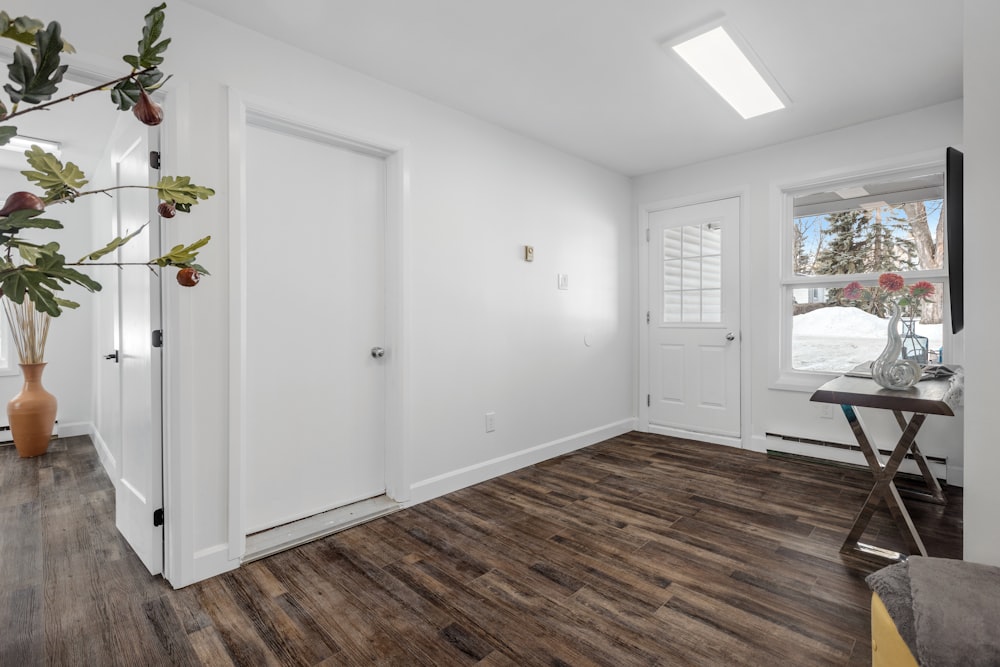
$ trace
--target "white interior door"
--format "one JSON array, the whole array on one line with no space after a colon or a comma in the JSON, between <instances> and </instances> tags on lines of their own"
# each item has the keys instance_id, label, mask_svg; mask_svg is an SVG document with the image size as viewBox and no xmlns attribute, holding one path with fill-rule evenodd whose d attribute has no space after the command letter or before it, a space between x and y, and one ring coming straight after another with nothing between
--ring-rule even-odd
<instances>
[{"instance_id":1,"label":"white interior door","mask_svg":"<svg viewBox=\"0 0 1000 667\"><path fill-rule=\"evenodd\" d=\"M734 437L740 436L739 219L740 204L738 197L711 202L650 212L648 216L649 236L649 423L652 431L657 427Z\"/></svg>"},{"instance_id":2,"label":"white interior door","mask_svg":"<svg viewBox=\"0 0 1000 667\"><path fill-rule=\"evenodd\" d=\"M244 473L244 523L247 535L385 493L385 419L386 365L392 362L392 349L379 358L373 351L385 346L385 263L386 159L286 129L271 129L249 124L246 143L246 403Z\"/></svg>"},{"instance_id":3,"label":"white interior door","mask_svg":"<svg viewBox=\"0 0 1000 667\"><path fill-rule=\"evenodd\" d=\"M160 328L160 288L158 274L141 267L125 267L118 281L119 301L119 350L121 425L121 452L116 483L116 526L152 574L162 572L163 556L163 527L154 525L154 512L162 507L161 358L160 349L152 346L151 331ZM159 254L159 220L155 213L155 197L150 190L129 188L115 192L118 234L123 237L150 222L142 233L118 251L118 261L143 263ZM156 132L136 123L134 131L123 134L114 147L116 185L152 184L156 178L149 166L150 136Z\"/></svg>"}]
</instances>

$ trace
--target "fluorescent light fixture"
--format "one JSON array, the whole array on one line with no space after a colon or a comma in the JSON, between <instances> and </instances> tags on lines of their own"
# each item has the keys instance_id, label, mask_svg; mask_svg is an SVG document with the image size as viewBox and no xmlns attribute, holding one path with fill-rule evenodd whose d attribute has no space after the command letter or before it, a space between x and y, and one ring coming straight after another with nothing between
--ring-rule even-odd
<instances>
[{"instance_id":1,"label":"fluorescent light fixture","mask_svg":"<svg viewBox=\"0 0 1000 667\"><path fill-rule=\"evenodd\" d=\"M19 135L15 135L7 143L0 147L5 150L22 153L27 150L33 145L39 146L43 151L51 153L58 157L61 155L61 147L60 143L48 140L23 136Z\"/></svg>"},{"instance_id":2,"label":"fluorescent light fixture","mask_svg":"<svg viewBox=\"0 0 1000 667\"><path fill-rule=\"evenodd\" d=\"M779 88L742 38L744 49L732 37L737 33L728 31L724 25L714 24L693 36L687 36L666 44L683 59L728 103L745 119L785 108L787 99L782 99Z\"/></svg>"}]
</instances>

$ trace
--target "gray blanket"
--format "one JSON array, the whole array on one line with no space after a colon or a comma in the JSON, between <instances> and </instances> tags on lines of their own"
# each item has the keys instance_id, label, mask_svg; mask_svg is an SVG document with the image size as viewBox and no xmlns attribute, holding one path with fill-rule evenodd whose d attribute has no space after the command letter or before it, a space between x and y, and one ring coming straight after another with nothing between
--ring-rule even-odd
<instances>
[{"instance_id":1,"label":"gray blanket","mask_svg":"<svg viewBox=\"0 0 1000 667\"><path fill-rule=\"evenodd\" d=\"M866 579L871 589L879 595L911 652L922 667L995 667L1000 665L1000 568L950 559L911 557L906 561L879 570Z\"/></svg>"}]
</instances>

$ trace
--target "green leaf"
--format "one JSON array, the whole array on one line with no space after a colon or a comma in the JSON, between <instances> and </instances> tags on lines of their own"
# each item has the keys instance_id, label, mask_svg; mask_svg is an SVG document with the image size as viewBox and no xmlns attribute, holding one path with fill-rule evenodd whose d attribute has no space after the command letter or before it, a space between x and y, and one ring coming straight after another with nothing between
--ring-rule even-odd
<instances>
[{"instance_id":1,"label":"green leaf","mask_svg":"<svg viewBox=\"0 0 1000 667\"><path fill-rule=\"evenodd\" d=\"M67 162L65 166L53 155L44 151L36 145L32 145L25 153L29 163L36 171L30 171L26 170L21 172L27 179L36 183L45 190L44 201L49 202L65 198L72 198L79 194L79 190L88 182L83 172L73 162Z\"/></svg>"},{"instance_id":2,"label":"green leaf","mask_svg":"<svg viewBox=\"0 0 1000 667\"><path fill-rule=\"evenodd\" d=\"M58 305L62 308L76 309L81 305L76 302L66 299L55 297L54 299Z\"/></svg>"},{"instance_id":3,"label":"green leaf","mask_svg":"<svg viewBox=\"0 0 1000 667\"><path fill-rule=\"evenodd\" d=\"M5 217L0 217L0 232L15 234L20 230L26 228L53 229L60 229L64 227L59 221L50 219L38 218L43 212L32 209L24 209L16 211Z\"/></svg>"},{"instance_id":4,"label":"green leaf","mask_svg":"<svg viewBox=\"0 0 1000 667\"><path fill-rule=\"evenodd\" d=\"M17 128L12 126L0 126L0 146L5 145L17 134ZM0 107L3 107L2 103L0 103Z\"/></svg>"},{"instance_id":5,"label":"green leaf","mask_svg":"<svg viewBox=\"0 0 1000 667\"><path fill-rule=\"evenodd\" d=\"M36 104L49 99L57 92L58 87L68 66L60 65L60 54L63 44L59 22L52 21L46 29L37 31L35 35L35 47L32 51L33 61L19 46L15 51L12 63L8 67L10 80L15 84L19 84L19 88L9 83L4 86L12 101L16 104L22 101L32 104Z\"/></svg>"},{"instance_id":6,"label":"green leaf","mask_svg":"<svg viewBox=\"0 0 1000 667\"><path fill-rule=\"evenodd\" d=\"M149 10L145 17L145 22L142 33L142 38L138 43L138 56L127 55L122 59L135 69L141 69L158 66L164 61L161 54L165 51L171 40L167 39L157 42L162 33L165 16L164 11L167 4L163 3Z\"/></svg>"},{"instance_id":7,"label":"green leaf","mask_svg":"<svg viewBox=\"0 0 1000 667\"><path fill-rule=\"evenodd\" d=\"M53 242L42 246L25 242L20 242L13 244L17 246L18 252L25 264L35 265L43 255L58 251L59 247L58 243Z\"/></svg>"},{"instance_id":8,"label":"green leaf","mask_svg":"<svg viewBox=\"0 0 1000 667\"><path fill-rule=\"evenodd\" d=\"M76 284L92 292L100 291L101 285L88 276L73 268L65 266L65 257L58 252L59 246L56 242L38 248L37 261L0 271L1 278L0 287L6 296L16 303L22 303L25 297L29 298L35 305L37 309L55 317L61 314L61 300L55 296L54 292L63 290L63 285Z\"/></svg>"},{"instance_id":9,"label":"green leaf","mask_svg":"<svg viewBox=\"0 0 1000 667\"><path fill-rule=\"evenodd\" d=\"M168 81L170 77L165 78L162 72L155 68L136 75L132 78L121 81L111 89L111 99L118 106L119 110L126 111L132 108L139 99L141 90L151 92L159 88Z\"/></svg>"},{"instance_id":10,"label":"green leaf","mask_svg":"<svg viewBox=\"0 0 1000 667\"><path fill-rule=\"evenodd\" d=\"M124 237L117 237L111 241L104 247L91 253L80 259L78 263L82 263L86 261L96 261L120 248L142 232L149 223L147 222L134 232Z\"/></svg>"},{"instance_id":11,"label":"green leaf","mask_svg":"<svg viewBox=\"0 0 1000 667\"><path fill-rule=\"evenodd\" d=\"M181 245L174 246L169 252L151 261L153 263L160 267L175 266L182 268L191 266L193 268L192 262L197 258L197 251L208 243L212 237L207 236L187 246ZM195 269L208 276L208 272L200 268Z\"/></svg>"},{"instance_id":12,"label":"green leaf","mask_svg":"<svg viewBox=\"0 0 1000 667\"><path fill-rule=\"evenodd\" d=\"M163 176L156 185L158 191L159 199L179 205L188 206L195 204L200 200L206 200L215 194L214 190L210 188L196 185L190 183L190 177L185 176L179 177Z\"/></svg>"},{"instance_id":13,"label":"green leaf","mask_svg":"<svg viewBox=\"0 0 1000 667\"><path fill-rule=\"evenodd\" d=\"M44 23L40 20L25 16L18 17L13 19L4 11L0 11L0 37L7 38L29 46L35 46L35 34L44 27ZM75 48L64 39L62 49L66 53L75 53Z\"/></svg>"}]
</instances>

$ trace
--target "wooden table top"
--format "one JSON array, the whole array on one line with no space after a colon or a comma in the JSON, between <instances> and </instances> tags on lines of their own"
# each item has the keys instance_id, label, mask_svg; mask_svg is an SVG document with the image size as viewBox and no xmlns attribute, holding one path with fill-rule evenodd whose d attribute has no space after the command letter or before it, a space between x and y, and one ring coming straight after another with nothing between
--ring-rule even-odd
<instances>
[{"instance_id":1,"label":"wooden table top","mask_svg":"<svg viewBox=\"0 0 1000 667\"><path fill-rule=\"evenodd\" d=\"M811 397L811 401L931 414L954 416L951 399L953 378L940 378L923 380L907 390L892 390L883 388L870 378L845 375L829 381L817 389Z\"/></svg>"}]
</instances>

